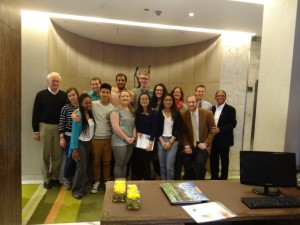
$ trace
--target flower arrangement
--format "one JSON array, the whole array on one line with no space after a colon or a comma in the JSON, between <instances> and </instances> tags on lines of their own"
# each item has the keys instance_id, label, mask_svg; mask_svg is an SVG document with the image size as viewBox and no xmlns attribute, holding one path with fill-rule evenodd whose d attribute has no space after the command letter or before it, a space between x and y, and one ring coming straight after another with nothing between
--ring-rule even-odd
<instances>
[{"instance_id":1,"label":"flower arrangement","mask_svg":"<svg viewBox=\"0 0 300 225\"><path fill-rule=\"evenodd\" d=\"M118 178L116 180L115 178L113 189L113 201L116 202L125 202L126 194L126 179L122 179Z\"/></svg>"},{"instance_id":2,"label":"flower arrangement","mask_svg":"<svg viewBox=\"0 0 300 225\"><path fill-rule=\"evenodd\" d=\"M135 209L135 210L140 208L140 204L141 198L140 192L139 185L135 184L128 184L127 187L127 196L126 201L127 205L127 209Z\"/></svg>"}]
</instances>

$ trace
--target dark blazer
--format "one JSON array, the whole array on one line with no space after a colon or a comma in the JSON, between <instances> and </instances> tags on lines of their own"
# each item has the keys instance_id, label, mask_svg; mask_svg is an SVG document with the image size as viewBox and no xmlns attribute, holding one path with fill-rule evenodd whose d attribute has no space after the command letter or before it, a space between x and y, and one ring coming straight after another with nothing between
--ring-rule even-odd
<instances>
[{"instance_id":1,"label":"dark blazer","mask_svg":"<svg viewBox=\"0 0 300 225\"><path fill-rule=\"evenodd\" d=\"M176 141L179 141L182 131L182 120L181 115L179 111L176 111L176 112L173 119L174 121L173 127L172 130L172 137L173 135L176 139ZM164 117L162 111L163 110L159 110L156 117L157 119L157 137L160 138L158 137L162 136L164 128Z\"/></svg>"},{"instance_id":2,"label":"dark blazer","mask_svg":"<svg viewBox=\"0 0 300 225\"><path fill-rule=\"evenodd\" d=\"M225 103L224 107L219 118L217 126L218 127L220 131L219 133L215 135L213 142L214 145L219 146L233 146L234 144L233 130L236 126L237 122L236 117L236 112L235 108ZM215 115L216 107L217 106L213 106L212 110Z\"/></svg>"},{"instance_id":3,"label":"dark blazer","mask_svg":"<svg viewBox=\"0 0 300 225\"><path fill-rule=\"evenodd\" d=\"M207 147L206 149L210 152L212 140L213 140L214 135L211 131L211 128L215 126L214 118L213 117L213 113L209 110L198 108L199 112L199 139L200 143L206 143ZM193 145L193 130L191 118L190 110L185 110L187 111L182 112L182 118L184 126L182 141L184 146L188 145L192 147Z\"/></svg>"},{"instance_id":4,"label":"dark blazer","mask_svg":"<svg viewBox=\"0 0 300 225\"><path fill-rule=\"evenodd\" d=\"M157 131L157 125L156 120L157 122L156 116L157 118L157 113L154 111L150 111L150 113L146 115L142 113L136 113L135 122L136 132L142 133L145 134L150 135L150 140L153 141L156 135Z\"/></svg>"}]
</instances>

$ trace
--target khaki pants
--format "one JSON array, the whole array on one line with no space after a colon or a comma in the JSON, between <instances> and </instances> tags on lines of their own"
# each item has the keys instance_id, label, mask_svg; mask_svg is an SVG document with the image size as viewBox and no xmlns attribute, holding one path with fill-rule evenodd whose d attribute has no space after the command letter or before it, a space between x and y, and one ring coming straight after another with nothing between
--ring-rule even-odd
<instances>
[{"instance_id":1,"label":"khaki pants","mask_svg":"<svg viewBox=\"0 0 300 225\"><path fill-rule=\"evenodd\" d=\"M92 156L93 174L93 178L95 182L100 181L101 167L101 163L102 161L103 169L103 180L106 181L111 180L111 164L112 156L111 139L92 139Z\"/></svg>"},{"instance_id":2,"label":"khaki pants","mask_svg":"<svg viewBox=\"0 0 300 225\"><path fill-rule=\"evenodd\" d=\"M59 136L58 125L52 124L40 123L39 126L40 130L41 144L42 153L44 165L43 174L45 183L46 182L50 182L51 178L53 180L58 179L61 164L62 152L59 142Z\"/></svg>"},{"instance_id":3,"label":"khaki pants","mask_svg":"<svg viewBox=\"0 0 300 225\"><path fill-rule=\"evenodd\" d=\"M127 166L127 165L130 160L133 150L133 145L127 145L123 146L113 146L112 148L114 156L115 161L114 172L114 177L117 178L126 178Z\"/></svg>"}]
</instances>

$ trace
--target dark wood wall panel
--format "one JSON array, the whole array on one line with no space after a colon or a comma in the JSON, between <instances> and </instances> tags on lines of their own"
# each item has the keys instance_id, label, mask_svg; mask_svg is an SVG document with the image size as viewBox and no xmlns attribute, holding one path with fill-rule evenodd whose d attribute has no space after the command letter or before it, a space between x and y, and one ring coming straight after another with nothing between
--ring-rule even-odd
<instances>
[{"instance_id":1,"label":"dark wood wall panel","mask_svg":"<svg viewBox=\"0 0 300 225\"><path fill-rule=\"evenodd\" d=\"M2 0L0 6L0 75L1 79L0 86L0 165L0 197L1 201L0 212L0 224L8 224L10 225L21 224L21 37L20 4L20 0Z\"/></svg>"}]
</instances>

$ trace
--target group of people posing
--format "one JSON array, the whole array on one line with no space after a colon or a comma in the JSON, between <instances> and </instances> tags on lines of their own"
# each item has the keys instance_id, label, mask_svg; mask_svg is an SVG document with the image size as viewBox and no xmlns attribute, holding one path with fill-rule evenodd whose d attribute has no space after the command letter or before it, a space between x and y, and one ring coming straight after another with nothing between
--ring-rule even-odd
<instances>
[{"instance_id":1,"label":"group of people posing","mask_svg":"<svg viewBox=\"0 0 300 225\"><path fill-rule=\"evenodd\" d=\"M107 83L102 83L99 78L90 79L91 91L80 94L73 86L65 92L58 89L61 79L59 73L53 72L47 76L48 88L37 93L34 104L32 120L33 136L36 141L40 141L43 154L44 170L44 188L49 189L53 186L61 186L59 175L62 158L62 148L65 156L63 186L67 189L72 189L73 198L81 199L86 192L86 184L88 179L92 179L94 183L90 193L97 193L101 182L105 182L117 178L129 178L133 180L147 180L156 179L169 180L180 179L191 180L206 179L206 161L210 158L211 179L228 179L229 150L233 143L233 130L236 125L236 112L233 107L225 103L226 97L226 91L218 90L215 95L216 102L215 106L204 100L205 92L205 85L198 85L195 89L195 93L185 99L181 87L174 87L170 93L164 84L160 83L156 85L152 91L148 86L151 77L147 71L140 71L139 76L139 87L130 90L126 89L127 76L121 73L116 75L116 88ZM142 148L136 147L136 139L142 134L148 136L149 141L147 145ZM219 160L221 160L221 172L219 168Z\"/></svg>"}]
</instances>

